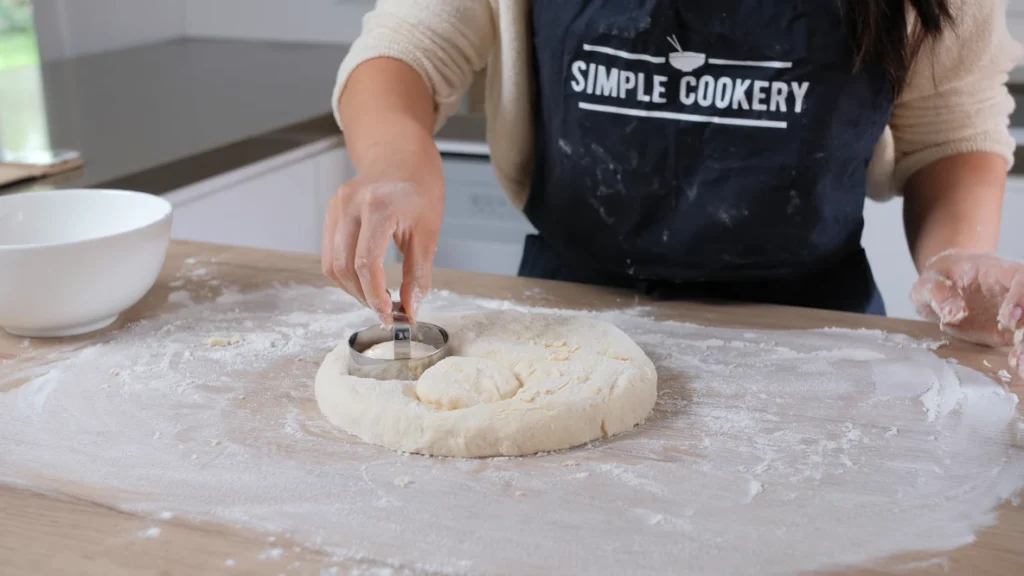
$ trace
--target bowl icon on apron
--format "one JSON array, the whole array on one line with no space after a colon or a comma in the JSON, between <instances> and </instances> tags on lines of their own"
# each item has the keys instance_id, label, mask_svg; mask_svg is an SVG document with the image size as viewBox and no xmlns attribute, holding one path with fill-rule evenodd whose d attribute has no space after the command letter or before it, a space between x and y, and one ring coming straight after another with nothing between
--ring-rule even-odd
<instances>
[{"instance_id":1,"label":"bowl icon on apron","mask_svg":"<svg viewBox=\"0 0 1024 576\"><path fill-rule=\"evenodd\" d=\"M704 65L707 59L706 55L702 53L696 52L683 51L680 44L674 35L667 39L676 49L676 52L670 53L668 57L668 61L671 66L683 72L691 72Z\"/></svg>"}]
</instances>

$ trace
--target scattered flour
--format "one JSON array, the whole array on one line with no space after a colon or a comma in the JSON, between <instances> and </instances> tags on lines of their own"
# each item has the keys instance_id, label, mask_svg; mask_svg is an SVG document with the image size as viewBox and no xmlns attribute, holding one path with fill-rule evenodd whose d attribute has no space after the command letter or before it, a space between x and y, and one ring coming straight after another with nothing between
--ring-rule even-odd
<instances>
[{"instance_id":1,"label":"scattered flour","mask_svg":"<svg viewBox=\"0 0 1024 576\"><path fill-rule=\"evenodd\" d=\"M224 565L227 567L233 567L236 565L236 561L234 559L228 558L229 559L225 560Z\"/></svg>"},{"instance_id":2,"label":"scattered flour","mask_svg":"<svg viewBox=\"0 0 1024 576\"><path fill-rule=\"evenodd\" d=\"M280 560L283 556L285 552L283 548L275 548L269 549L261 553L258 558L260 560Z\"/></svg>"},{"instance_id":3,"label":"scattered flour","mask_svg":"<svg viewBox=\"0 0 1024 576\"><path fill-rule=\"evenodd\" d=\"M995 507L1014 496L1024 482L1024 454L1009 441L1019 428L1015 395L973 370L944 362L930 352L939 345L877 332L840 330L751 332L651 320L649 308L584 313L619 325L649 353L659 370L659 401L648 421L634 432L565 452L526 458L463 460L402 455L360 442L323 421L312 393L313 377L324 355L351 331L376 323L374 317L335 289L284 286L250 295L226 289L215 302L181 308L64 350L32 352L3 364L0 388L0 481L101 500L104 504L151 517L220 522L288 538L343 562L365 564L364 573L405 574L414 571L588 573L666 572L683 565L693 574L788 573L875 562L894 554L948 550L973 541L976 531L995 522ZM517 304L436 292L421 308L424 317L486 309L524 309ZM238 334L232 346L209 346L210 334ZM416 478L416 490L405 490L396 479ZM262 559L281 558L283 547L262 552ZM582 468L565 473L569 461Z\"/></svg>"},{"instance_id":4,"label":"scattered flour","mask_svg":"<svg viewBox=\"0 0 1024 576\"><path fill-rule=\"evenodd\" d=\"M917 572L927 570L933 572L938 569L945 573L949 572L950 566L949 558L939 557L928 560L911 562L905 563L898 567L898 571L909 572Z\"/></svg>"},{"instance_id":5,"label":"scattered flour","mask_svg":"<svg viewBox=\"0 0 1024 576\"><path fill-rule=\"evenodd\" d=\"M159 537L162 532L161 528L157 527L151 527L147 529L138 533L138 537L150 539Z\"/></svg>"},{"instance_id":6,"label":"scattered flour","mask_svg":"<svg viewBox=\"0 0 1024 576\"><path fill-rule=\"evenodd\" d=\"M748 496L747 503L751 502L760 494L764 491L764 487L762 483L754 479L750 479L748 486Z\"/></svg>"},{"instance_id":7,"label":"scattered flour","mask_svg":"<svg viewBox=\"0 0 1024 576\"><path fill-rule=\"evenodd\" d=\"M168 303L176 305L193 305L194 303L188 290L178 290L168 294Z\"/></svg>"}]
</instances>

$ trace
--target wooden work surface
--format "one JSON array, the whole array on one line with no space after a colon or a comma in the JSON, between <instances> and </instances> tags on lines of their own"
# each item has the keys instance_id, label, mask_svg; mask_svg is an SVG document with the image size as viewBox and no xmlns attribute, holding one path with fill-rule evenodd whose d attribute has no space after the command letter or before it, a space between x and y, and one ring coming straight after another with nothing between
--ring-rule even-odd
<instances>
[{"instance_id":1,"label":"wooden work surface","mask_svg":"<svg viewBox=\"0 0 1024 576\"><path fill-rule=\"evenodd\" d=\"M148 520L73 495L37 493L26 489L0 485L0 574L210 574L215 573L318 574L323 567L340 567L341 572L360 566L340 564L314 549L298 547L284 559L256 559L266 542L261 535L209 523L199 525L176 519L164 523L161 538L148 540L129 538L152 523ZM175 242L171 247L163 273L148 297L122 317L117 325L160 315L173 288L169 286L187 258L199 258L214 277L249 290L284 281L320 286L326 285L316 257L199 244ZM929 324L809 310L764 306L649 302L659 317L713 326L779 329L837 327L882 329L922 338L943 339L937 329ZM528 304L596 309L634 301L635 295L605 289L523 279L436 271L435 287L469 295L511 299ZM1008 503L1000 507L998 525L979 532L976 543L942 555L950 560L946 565L926 565L908 573L1024 574L1024 509ZM954 343L939 350L941 355L954 357L962 364L992 376L1007 363L1003 353L961 343ZM67 342L31 341L0 334L0 363L36 349L65 346ZM233 568L224 567L225 556L239 559ZM1024 388L1017 380L1010 387L1019 394ZM848 573L867 574L879 572L878 568ZM935 555L922 555L898 560L927 559Z\"/></svg>"}]
</instances>

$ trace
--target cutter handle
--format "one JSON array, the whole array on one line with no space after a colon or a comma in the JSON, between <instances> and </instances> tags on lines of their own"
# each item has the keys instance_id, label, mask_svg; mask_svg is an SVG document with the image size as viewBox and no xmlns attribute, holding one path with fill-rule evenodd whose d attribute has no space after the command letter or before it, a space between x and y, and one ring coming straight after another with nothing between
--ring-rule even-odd
<instances>
[{"instance_id":1,"label":"cutter handle","mask_svg":"<svg viewBox=\"0 0 1024 576\"><path fill-rule=\"evenodd\" d=\"M408 316L405 312L402 303L398 301L393 301L392 306L392 331L394 351L394 359L399 360L407 360L411 358L412 327Z\"/></svg>"}]
</instances>

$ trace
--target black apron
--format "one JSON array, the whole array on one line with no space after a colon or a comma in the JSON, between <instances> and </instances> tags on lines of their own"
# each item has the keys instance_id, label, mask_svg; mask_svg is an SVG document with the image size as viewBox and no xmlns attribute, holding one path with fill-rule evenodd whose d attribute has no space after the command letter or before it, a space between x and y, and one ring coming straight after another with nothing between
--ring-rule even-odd
<instances>
[{"instance_id":1,"label":"black apron","mask_svg":"<svg viewBox=\"0 0 1024 576\"><path fill-rule=\"evenodd\" d=\"M861 242L868 162L891 114L893 87L879 69L854 70L854 52L836 1L824 0L533 0L532 13L537 85L535 168L526 214L540 234L527 239L520 275L642 289L665 298L723 298L885 314Z\"/></svg>"}]
</instances>

